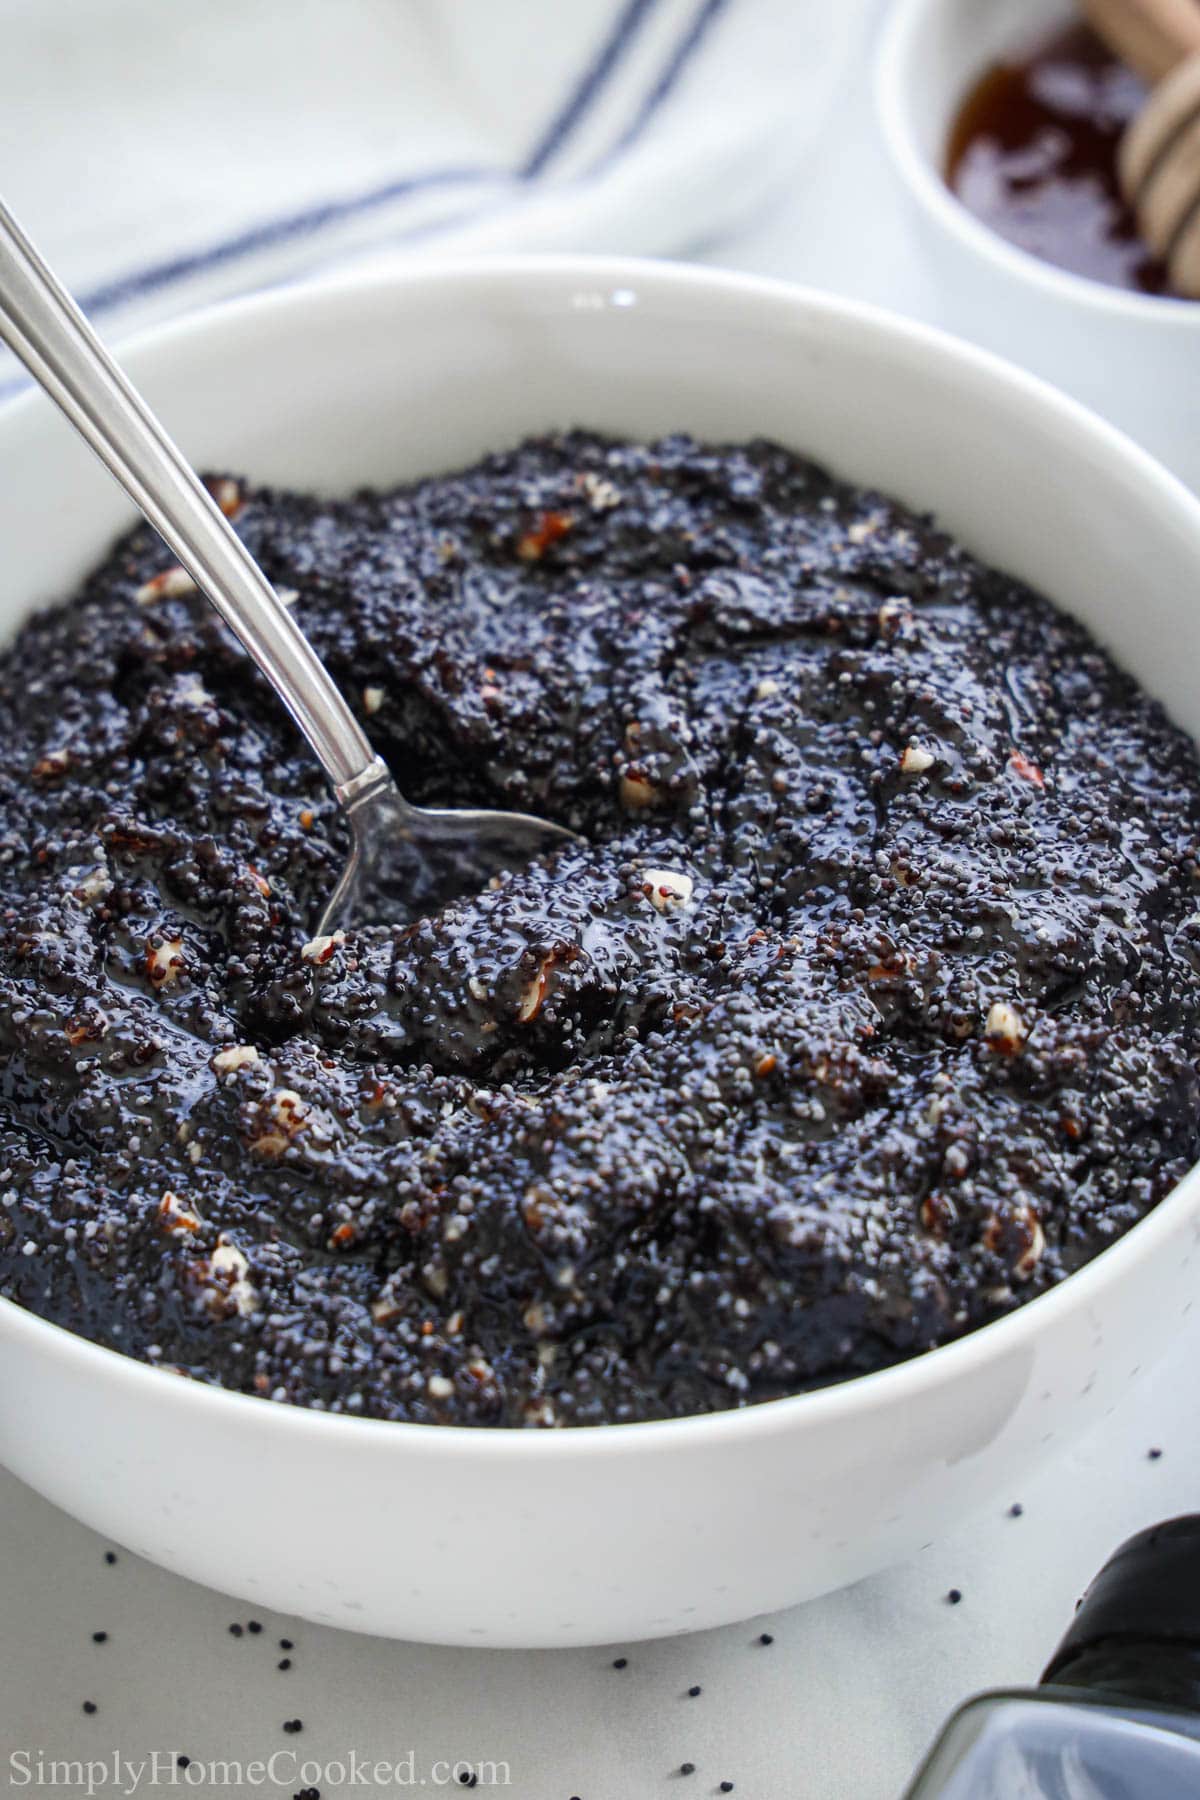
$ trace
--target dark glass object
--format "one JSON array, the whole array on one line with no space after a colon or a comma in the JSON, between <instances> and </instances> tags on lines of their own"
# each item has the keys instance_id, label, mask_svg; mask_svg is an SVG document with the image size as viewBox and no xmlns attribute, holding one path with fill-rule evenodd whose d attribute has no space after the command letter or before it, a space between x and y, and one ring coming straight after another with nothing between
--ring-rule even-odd
<instances>
[{"instance_id":1,"label":"dark glass object","mask_svg":"<svg viewBox=\"0 0 1200 1800\"><path fill-rule=\"evenodd\" d=\"M952 1716L907 1794L906 1800L1196 1800L1200 1793L1200 1514L1163 1523L1133 1537L1116 1552L1087 1590L1070 1627L1036 1688L993 1691L970 1700Z\"/></svg>"}]
</instances>

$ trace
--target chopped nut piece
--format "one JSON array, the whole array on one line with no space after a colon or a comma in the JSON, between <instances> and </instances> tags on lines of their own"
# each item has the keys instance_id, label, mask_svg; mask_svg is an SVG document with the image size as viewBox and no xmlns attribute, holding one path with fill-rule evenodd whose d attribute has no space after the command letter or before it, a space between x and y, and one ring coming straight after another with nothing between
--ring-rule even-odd
<instances>
[{"instance_id":1,"label":"chopped nut piece","mask_svg":"<svg viewBox=\"0 0 1200 1800\"><path fill-rule=\"evenodd\" d=\"M1040 789L1044 788L1045 783L1043 773L1033 762L1018 751L1014 751L1011 755L1009 760L1010 766L1015 774Z\"/></svg>"},{"instance_id":2,"label":"chopped nut piece","mask_svg":"<svg viewBox=\"0 0 1200 1800\"><path fill-rule=\"evenodd\" d=\"M298 1093L290 1089L279 1089L258 1109L260 1118L269 1126L251 1142L250 1147L255 1154L267 1158L278 1157L304 1128L311 1110Z\"/></svg>"},{"instance_id":3,"label":"chopped nut piece","mask_svg":"<svg viewBox=\"0 0 1200 1800\"><path fill-rule=\"evenodd\" d=\"M301 949L301 955L304 960L320 965L328 962L336 951L345 941L345 931L338 930L329 935L320 935L307 942Z\"/></svg>"},{"instance_id":4,"label":"chopped nut piece","mask_svg":"<svg viewBox=\"0 0 1200 1800\"><path fill-rule=\"evenodd\" d=\"M135 593L134 598L138 605L148 605L164 598L183 597L198 591L194 579L182 566L176 565L148 579Z\"/></svg>"},{"instance_id":5,"label":"chopped nut piece","mask_svg":"<svg viewBox=\"0 0 1200 1800\"><path fill-rule=\"evenodd\" d=\"M230 478L221 478L211 485L212 496L222 513L228 518L233 519L242 510L244 503L238 482Z\"/></svg>"},{"instance_id":6,"label":"chopped nut piece","mask_svg":"<svg viewBox=\"0 0 1200 1800\"><path fill-rule=\"evenodd\" d=\"M300 597L297 590L289 588L275 588L276 597L283 606L290 608L294 606Z\"/></svg>"},{"instance_id":7,"label":"chopped nut piece","mask_svg":"<svg viewBox=\"0 0 1200 1800\"><path fill-rule=\"evenodd\" d=\"M588 471L579 477L579 486L587 497L592 510L598 512L610 510L620 505L622 497L620 491L613 482L592 472Z\"/></svg>"},{"instance_id":8,"label":"chopped nut piece","mask_svg":"<svg viewBox=\"0 0 1200 1800\"><path fill-rule=\"evenodd\" d=\"M182 1201L170 1190L163 1194L158 1210L160 1226L168 1235L183 1235L192 1233L199 1229L201 1221L195 1213L185 1208Z\"/></svg>"},{"instance_id":9,"label":"chopped nut piece","mask_svg":"<svg viewBox=\"0 0 1200 1800\"><path fill-rule=\"evenodd\" d=\"M554 963L554 957L550 956L544 960L536 975L523 993L517 1016L520 1023L530 1022L540 1010L546 994L548 975Z\"/></svg>"},{"instance_id":10,"label":"chopped nut piece","mask_svg":"<svg viewBox=\"0 0 1200 1800\"><path fill-rule=\"evenodd\" d=\"M217 1052L212 1059L212 1068L219 1074L230 1074L243 1067L258 1064L260 1060L258 1049L251 1045L235 1045Z\"/></svg>"},{"instance_id":11,"label":"chopped nut piece","mask_svg":"<svg viewBox=\"0 0 1200 1800\"><path fill-rule=\"evenodd\" d=\"M886 601L878 610L877 621L881 634L885 637L895 637L911 619L912 611L910 603L902 597Z\"/></svg>"},{"instance_id":12,"label":"chopped nut piece","mask_svg":"<svg viewBox=\"0 0 1200 1800\"><path fill-rule=\"evenodd\" d=\"M526 1402L522 1412L526 1425L548 1428L556 1427L559 1422L553 1403L549 1398L544 1397Z\"/></svg>"},{"instance_id":13,"label":"chopped nut piece","mask_svg":"<svg viewBox=\"0 0 1200 1800\"><path fill-rule=\"evenodd\" d=\"M88 1042L97 1042L105 1036L108 1024L106 1016L101 1012L95 1012L88 1016L72 1018L64 1029L65 1036L73 1048Z\"/></svg>"},{"instance_id":14,"label":"chopped nut piece","mask_svg":"<svg viewBox=\"0 0 1200 1800\"><path fill-rule=\"evenodd\" d=\"M257 1309L259 1302L258 1294L248 1278L248 1261L243 1251L221 1239L209 1260L209 1272L225 1287L227 1296L241 1316L247 1316Z\"/></svg>"},{"instance_id":15,"label":"chopped nut piece","mask_svg":"<svg viewBox=\"0 0 1200 1800\"><path fill-rule=\"evenodd\" d=\"M64 774L70 765L72 759L69 751L63 748L53 750L45 754L34 764L32 774L36 779L54 779Z\"/></svg>"},{"instance_id":16,"label":"chopped nut piece","mask_svg":"<svg viewBox=\"0 0 1200 1800\"><path fill-rule=\"evenodd\" d=\"M148 939L146 949L146 969L152 983L158 990L172 985L183 971L183 940L179 938Z\"/></svg>"},{"instance_id":17,"label":"chopped nut piece","mask_svg":"<svg viewBox=\"0 0 1200 1800\"><path fill-rule=\"evenodd\" d=\"M929 750L920 745L910 744L903 751L900 761L901 773L908 775L917 775L925 772L934 765L936 758Z\"/></svg>"},{"instance_id":18,"label":"chopped nut piece","mask_svg":"<svg viewBox=\"0 0 1200 1800\"><path fill-rule=\"evenodd\" d=\"M1020 1015L1007 1001L996 1001L990 1006L985 1026L985 1034L993 1046L1004 1054L1013 1054L1020 1049L1027 1035L1027 1029Z\"/></svg>"},{"instance_id":19,"label":"chopped nut piece","mask_svg":"<svg viewBox=\"0 0 1200 1800\"><path fill-rule=\"evenodd\" d=\"M657 911L664 913L685 906L689 903L695 885L691 877L682 872L660 869L650 869L645 871L643 890Z\"/></svg>"},{"instance_id":20,"label":"chopped nut piece","mask_svg":"<svg viewBox=\"0 0 1200 1800\"><path fill-rule=\"evenodd\" d=\"M72 891L79 902L86 904L105 899L112 890L113 884L105 867L97 867L86 873Z\"/></svg>"},{"instance_id":21,"label":"chopped nut piece","mask_svg":"<svg viewBox=\"0 0 1200 1800\"><path fill-rule=\"evenodd\" d=\"M622 777L619 788L620 800L627 810L640 811L651 807L656 803L657 794L653 785L645 776L630 773Z\"/></svg>"},{"instance_id":22,"label":"chopped nut piece","mask_svg":"<svg viewBox=\"0 0 1200 1800\"><path fill-rule=\"evenodd\" d=\"M385 702L386 692L384 688L377 686L369 686L363 689L362 695L364 710L370 715L377 713Z\"/></svg>"},{"instance_id":23,"label":"chopped nut piece","mask_svg":"<svg viewBox=\"0 0 1200 1800\"><path fill-rule=\"evenodd\" d=\"M772 678L764 678L757 683L754 690L755 697L761 701L775 696L781 691L779 682Z\"/></svg>"},{"instance_id":24,"label":"chopped nut piece","mask_svg":"<svg viewBox=\"0 0 1200 1800\"><path fill-rule=\"evenodd\" d=\"M544 511L535 526L523 534L518 541L517 554L524 561L539 561L550 546L568 533L575 523L571 514L560 511Z\"/></svg>"},{"instance_id":25,"label":"chopped nut piece","mask_svg":"<svg viewBox=\"0 0 1200 1800\"><path fill-rule=\"evenodd\" d=\"M453 1381L442 1375L436 1374L429 1377L428 1384L428 1391L431 1397L436 1400L446 1400L452 1397L455 1391Z\"/></svg>"},{"instance_id":26,"label":"chopped nut piece","mask_svg":"<svg viewBox=\"0 0 1200 1800\"><path fill-rule=\"evenodd\" d=\"M1019 1280L1026 1280L1031 1277L1045 1249L1045 1237L1038 1215L1032 1207L1028 1206L1024 1210L1023 1222L1027 1228L1029 1239L1027 1247L1018 1258L1013 1267L1013 1276Z\"/></svg>"}]
</instances>

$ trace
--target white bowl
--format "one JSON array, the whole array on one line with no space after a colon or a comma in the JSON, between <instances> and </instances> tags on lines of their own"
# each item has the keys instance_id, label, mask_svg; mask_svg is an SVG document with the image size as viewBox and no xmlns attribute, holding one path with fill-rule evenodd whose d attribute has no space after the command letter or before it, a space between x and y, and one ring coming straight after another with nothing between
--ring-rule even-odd
<instances>
[{"instance_id":1,"label":"white bowl","mask_svg":"<svg viewBox=\"0 0 1200 1800\"><path fill-rule=\"evenodd\" d=\"M927 257L938 279L941 323L1045 376L1131 433L1194 487L1200 489L1200 434L1196 399L1200 386L1200 303L1120 290L1055 267L1007 242L968 210L948 188L942 172L951 126L969 89L989 65L1024 48L1079 13L1072 0L896 0L878 47L875 74L877 110L890 159L911 201Z\"/></svg>"},{"instance_id":2,"label":"white bowl","mask_svg":"<svg viewBox=\"0 0 1200 1800\"><path fill-rule=\"evenodd\" d=\"M1007 1501L1031 1471L1109 1409L1176 1334L1192 1302L1200 1184L1192 1175L1150 1216L1078 1275L999 1323L899 1367L801 1397L691 1420L551 1432L473 1431L332 1417L204 1387L97 1347L0 1301L0 1456L27 1482L110 1537L159 1563L249 1600L350 1628L458 1644L559 1645L627 1639L707 1627L812 1596L911 1554L975 1507ZM765 433L936 512L974 549L1041 587L1087 621L1192 730L1200 726L1200 504L1128 441L1043 385L942 336L866 309L772 283L665 265L531 258L272 294L185 322L130 349L127 365L197 462L336 491L450 467L539 428L577 423L639 436L679 428L725 440ZM6 628L34 602L66 591L127 518L103 477L38 396L0 412L0 515Z\"/></svg>"}]
</instances>

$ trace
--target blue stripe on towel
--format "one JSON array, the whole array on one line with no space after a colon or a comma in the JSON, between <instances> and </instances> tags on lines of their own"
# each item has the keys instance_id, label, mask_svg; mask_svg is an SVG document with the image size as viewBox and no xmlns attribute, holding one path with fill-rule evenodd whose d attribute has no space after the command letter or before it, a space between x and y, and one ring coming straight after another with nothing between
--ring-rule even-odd
<instances>
[{"instance_id":1,"label":"blue stripe on towel","mask_svg":"<svg viewBox=\"0 0 1200 1800\"><path fill-rule=\"evenodd\" d=\"M599 172L631 145L640 136L675 89L685 69L701 45L710 27L727 8L730 0L701 0L699 7L665 67L645 96L638 111L625 130L589 169L589 175Z\"/></svg>"},{"instance_id":2,"label":"blue stripe on towel","mask_svg":"<svg viewBox=\"0 0 1200 1800\"><path fill-rule=\"evenodd\" d=\"M504 171L481 169L450 169L397 179L347 200L327 202L251 228L234 237L200 251L191 252L119 278L80 297L80 306L90 315L124 304L185 278L248 255L318 232L327 226L433 189L509 179Z\"/></svg>"},{"instance_id":3,"label":"blue stripe on towel","mask_svg":"<svg viewBox=\"0 0 1200 1800\"><path fill-rule=\"evenodd\" d=\"M675 90L689 63L700 48L709 28L720 14L728 10L732 0L703 0L639 104L633 118L614 143L559 191L570 191L571 187L584 186L620 154L632 146L649 127L663 105ZM430 221L398 231L388 242L394 244L413 243L484 216L495 209L485 205L455 213L451 218Z\"/></svg>"},{"instance_id":4,"label":"blue stripe on towel","mask_svg":"<svg viewBox=\"0 0 1200 1800\"><path fill-rule=\"evenodd\" d=\"M263 251L320 233L324 229L440 188L472 190L490 182L510 184L511 197L520 192L518 183L532 181L569 141L608 84L624 56L659 0L628 0L608 36L516 176L502 169L470 168L440 170L398 178L347 199L329 201L253 227L219 243L122 276L84 294L79 303L88 315L97 316L193 277ZM703 0L624 130L579 179L585 181L602 170L642 135L674 90L713 22L727 7L730 0ZM435 220L387 235L385 243L397 243L434 234L492 209L470 206L446 220Z\"/></svg>"},{"instance_id":5,"label":"blue stripe on towel","mask_svg":"<svg viewBox=\"0 0 1200 1800\"><path fill-rule=\"evenodd\" d=\"M520 170L521 178L528 180L540 174L554 155L564 146L607 83L614 70L633 42L642 25L660 0L629 0L609 36L559 111L542 134Z\"/></svg>"},{"instance_id":6,"label":"blue stripe on towel","mask_svg":"<svg viewBox=\"0 0 1200 1800\"><path fill-rule=\"evenodd\" d=\"M678 85L689 64L701 46L710 26L731 6L731 0L702 0L658 75L644 95L632 119L612 145L559 191L569 191L573 187L584 186L641 137ZM394 244L412 243L484 216L494 208L481 206L457 213L451 218L431 221L400 231L389 241Z\"/></svg>"},{"instance_id":7,"label":"blue stripe on towel","mask_svg":"<svg viewBox=\"0 0 1200 1800\"><path fill-rule=\"evenodd\" d=\"M414 195L445 187L514 179L506 170L464 169L439 171L393 180L375 189L341 200L328 202L261 224L222 242L122 276L83 295L79 304L88 315L100 314L246 256L317 233L336 223L363 215ZM530 180L566 145L608 83L631 43L660 0L629 0L613 28L573 90L542 135L519 174L519 179Z\"/></svg>"}]
</instances>

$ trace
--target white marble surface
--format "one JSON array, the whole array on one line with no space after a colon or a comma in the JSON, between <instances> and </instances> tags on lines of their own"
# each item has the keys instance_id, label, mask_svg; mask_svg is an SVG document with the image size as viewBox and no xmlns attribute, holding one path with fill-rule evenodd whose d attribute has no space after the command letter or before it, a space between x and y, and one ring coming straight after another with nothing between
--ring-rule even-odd
<instances>
[{"instance_id":1,"label":"white marble surface","mask_svg":"<svg viewBox=\"0 0 1200 1800\"><path fill-rule=\"evenodd\" d=\"M63 1758L143 1758L155 1749L207 1760L267 1758L276 1749L328 1762L356 1751L363 1760L412 1758L431 1787L436 1762L484 1758L510 1765L506 1791L522 1800L627 1800L710 1795L729 1779L739 1800L893 1800L942 1717L972 1689L1034 1678L1069 1619L1078 1593L1118 1540L1155 1519L1192 1508L1200 1491L1200 1440L1191 1419L1197 1342L1192 1336L1077 1450L1018 1493L998 1492L986 1512L905 1566L807 1606L740 1627L647 1645L552 1653L452 1650L383 1642L261 1614L263 1634L232 1639L227 1625L249 1619L247 1608L121 1553L109 1566L101 1539L0 1474L0 1791L18 1792L13 1751ZM292 1669L279 1672L280 1636L293 1638ZM282 1721L300 1716L303 1733L284 1735ZM292 1795L298 1781L259 1790ZM690 1779L675 1773L684 1760L697 1765ZM320 1782L323 1794L355 1791Z\"/></svg>"},{"instance_id":2,"label":"white marble surface","mask_svg":"<svg viewBox=\"0 0 1200 1800\"><path fill-rule=\"evenodd\" d=\"M505 1791L526 1800L634 1800L661 1794L710 1795L729 1779L739 1800L895 1800L921 1750L949 1708L975 1688L1034 1677L1068 1619L1080 1588L1123 1535L1200 1500L1200 1436L1192 1426L1191 1376L1200 1343L1180 1340L1168 1364L1130 1387L1128 1399L1087 1441L1020 1493L997 1492L988 1510L907 1566L770 1621L629 1650L626 1670L610 1666L622 1649L561 1653L461 1652L374 1641L264 1615L262 1635L228 1635L247 1608L121 1554L107 1565L104 1544L9 1477L0 1475L0 1790L83 1793L62 1779L35 1787L36 1758L109 1760L95 1791L114 1793L113 1752L135 1765L155 1750L250 1763L279 1751L303 1761L411 1759L415 1784L438 1786L438 1764L465 1758L509 1765ZM865 83L841 112L818 178L709 259L842 290L936 321L940 314L876 144ZM301 1784L285 1763L276 1782L215 1787L219 1768L197 1792L293 1794ZM403 1791L403 1784L320 1781L322 1793ZM294 1638L293 1668L279 1672L279 1637ZM287 1736L281 1722L299 1716L305 1729Z\"/></svg>"}]
</instances>

